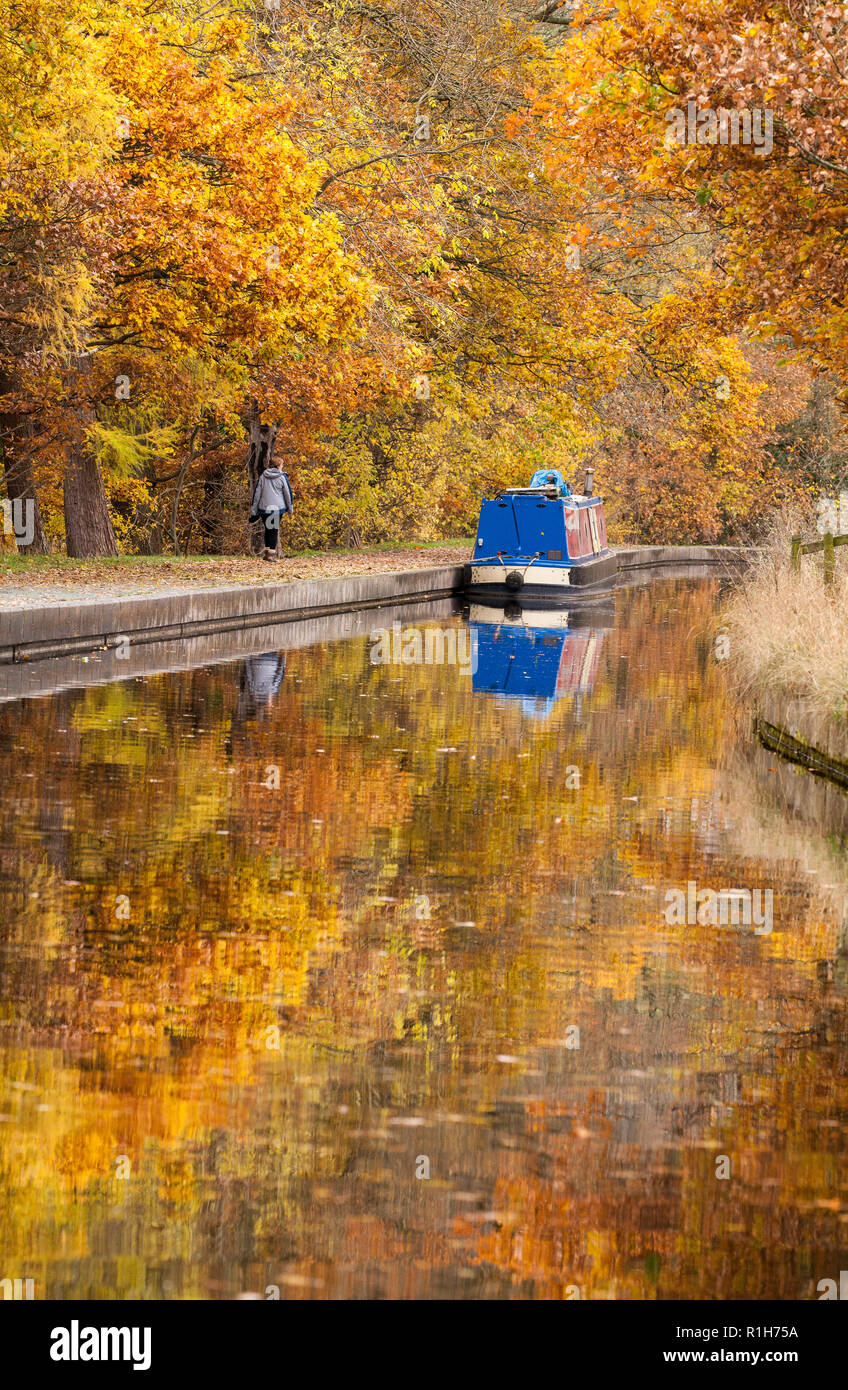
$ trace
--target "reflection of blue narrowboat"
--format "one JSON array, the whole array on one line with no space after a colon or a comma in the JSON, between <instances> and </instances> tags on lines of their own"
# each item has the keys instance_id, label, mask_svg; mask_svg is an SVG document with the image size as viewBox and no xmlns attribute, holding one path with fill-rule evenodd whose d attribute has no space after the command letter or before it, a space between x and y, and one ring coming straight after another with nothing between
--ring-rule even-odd
<instances>
[{"instance_id":1,"label":"reflection of blue narrowboat","mask_svg":"<svg viewBox=\"0 0 848 1390\"><path fill-rule=\"evenodd\" d=\"M565 589L599 585L617 574L618 558L607 545L603 501L591 492L591 471L587 470L585 494L574 494L557 470L541 470L535 473L528 488L507 488L494 499L483 499L473 555L464 572L464 587L471 595L484 592L525 597L562 595Z\"/></svg>"},{"instance_id":2,"label":"reflection of blue narrowboat","mask_svg":"<svg viewBox=\"0 0 848 1390\"><path fill-rule=\"evenodd\" d=\"M476 642L477 661L473 676L474 692L495 694L507 699L520 699L525 712L532 715L546 715L563 696L570 695L578 702L593 689L605 629L613 624L613 610L593 607L567 611L560 607L550 610L524 609L514 601L500 607L471 603L468 613L468 621Z\"/></svg>"}]
</instances>

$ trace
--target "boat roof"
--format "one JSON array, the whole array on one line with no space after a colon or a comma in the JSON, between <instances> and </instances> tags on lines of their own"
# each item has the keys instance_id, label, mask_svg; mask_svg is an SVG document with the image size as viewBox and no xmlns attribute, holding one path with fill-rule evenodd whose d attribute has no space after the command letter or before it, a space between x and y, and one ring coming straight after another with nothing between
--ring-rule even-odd
<instances>
[{"instance_id":1,"label":"boat roof","mask_svg":"<svg viewBox=\"0 0 848 1390\"><path fill-rule=\"evenodd\" d=\"M507 487L502 489L498 496L551 496L555 489L555 484L538 487ZM562 502L587 505L592 504L602 504L602 498L596 494L589 496L576 493L569 493L559 498Z\"/></svg>"}]
</instances>

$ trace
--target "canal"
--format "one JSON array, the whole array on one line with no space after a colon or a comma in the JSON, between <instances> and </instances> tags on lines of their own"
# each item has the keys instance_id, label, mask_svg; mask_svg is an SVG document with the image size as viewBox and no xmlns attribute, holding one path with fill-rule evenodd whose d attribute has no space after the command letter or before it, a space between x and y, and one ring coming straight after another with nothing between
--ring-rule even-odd
<instances>
[{"instance_id":1,"label":"canal","mask_svg":"<svg viewBox=\"0 0 848 1390\"><path fill-rule=\"evenodd\" d=\"M817 1283L848 1267L845 839L800 816L774 756L751 750L745 713L732 708L714 636L723 580L654 578L569 617L457 612L451 600L423 612L366 616L358 636L322 635L277 653L257 647L207 665L91 683L84 663L66 689L0 704L3 829L0 851L0 1278L33 1278L37 1298L118 1298L815 1298Z\"/></svg>"}]
</instances>

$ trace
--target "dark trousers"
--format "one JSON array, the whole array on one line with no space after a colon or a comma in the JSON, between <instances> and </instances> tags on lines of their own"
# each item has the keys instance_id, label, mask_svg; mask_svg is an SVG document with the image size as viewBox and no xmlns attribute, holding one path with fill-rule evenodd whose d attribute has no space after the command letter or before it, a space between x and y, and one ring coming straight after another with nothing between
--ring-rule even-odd
<instances>
[{"instance_id":1,"label":"dark trousers","mask_svg":"<svg viewBox=\"0 0 848 1390\"><path fill-rule=\"evenodd\" d=\"M280 524L280 511L264 511L261 513L264 529L264 543L266 547L275 551L277 547Z\"/></svg>"}]
</instances>

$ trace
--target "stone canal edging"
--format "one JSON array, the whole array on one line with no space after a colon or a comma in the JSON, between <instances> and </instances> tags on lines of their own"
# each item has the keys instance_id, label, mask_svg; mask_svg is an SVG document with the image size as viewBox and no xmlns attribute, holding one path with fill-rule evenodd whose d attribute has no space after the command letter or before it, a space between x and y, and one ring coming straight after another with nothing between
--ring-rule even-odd
<instances>
[{"instance_id":1,"label":"stone canal edging","mask_svg":"<svg viewBox=\"0 0 848 1390\"><path fill-rule=\"evenodd\" d=\"M75 655L153 642L184 641L205 635L266 626L341 613L441 598L456 592L462 587L463 565L257 586L240 586L189 591L173 590L129 597L105 597L0 612L0 666ZM725 546L647 546L618 550L621 572L672 566L739 566L749 552Z\"/></svg>"},{"instance_id":2,"label":"stone canal edging","mask_svg":"<svg viewBox=\"0 0 848 1390\"><path fill-rule=\"evenodd\" d=\"M225 629L188 636L179 641L158 639L157 635L124 649L115 645L42 660L24 660L0 664L0 703L53 694L65 689L90 686L232 662L238 662L270 652L286 654L318 644L337 642L369 634L376 626L389 627L395 622L410 624L449 621L460 608L455 595L439 598L425 597L419 601L400 600L395 603L363 606L345 611L284 620Z\"/></svg>"},{"instance_id":3,"label":"stone canal edging","mask_svg":"<svg viewBox=\"0 0 848 1390\"><path fill-rule=\"evenodd\" d=\"M757 551L752 548L721 545L698 545L686 546L658 545L617 549L620 571L671 566L699 566L724 567L736 569L745 564Z\"/></svg>"},{"instance_id":4,"label":"stone canal edging","mask_svg":"<svg viewBox=\"0 0 848 1390\"><path fill-rule=\"evenodd\" d=\"M461 583L461 565L396 573L385 572L342 579L309 580L266 586L242 586L185 592L177 591L112 599L100 599L0 613L0 665L89 652L121 645L187 639L205 635L406 602L413 603L453 594Z\"/></svg>"}]
</instances>

